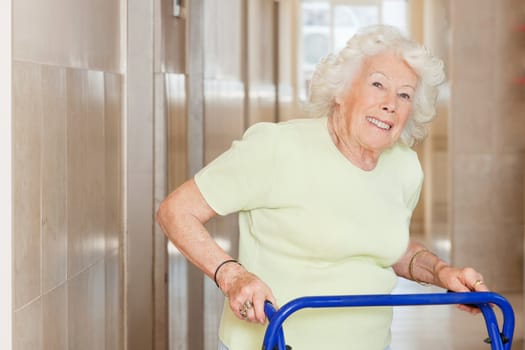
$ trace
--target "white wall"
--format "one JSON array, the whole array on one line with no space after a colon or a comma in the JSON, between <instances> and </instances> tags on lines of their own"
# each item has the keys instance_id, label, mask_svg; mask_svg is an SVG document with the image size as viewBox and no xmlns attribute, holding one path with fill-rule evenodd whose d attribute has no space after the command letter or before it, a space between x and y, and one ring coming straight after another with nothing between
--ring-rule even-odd
<instances>
[{"instance_id":1,"label":"white wall","mask_svg":"<svg viewBox=\"0 0 525 350\"><path fill-rule=\"evenodd\" d=\"M0 216L0 276L3 286L0 297L0 349L12 349L12 270L11 259L12 255L11 212L11 77L11 0L0 0L0 78L0 124L0 162L3 170L0 174Z\"/></svg>"}]
</instances>

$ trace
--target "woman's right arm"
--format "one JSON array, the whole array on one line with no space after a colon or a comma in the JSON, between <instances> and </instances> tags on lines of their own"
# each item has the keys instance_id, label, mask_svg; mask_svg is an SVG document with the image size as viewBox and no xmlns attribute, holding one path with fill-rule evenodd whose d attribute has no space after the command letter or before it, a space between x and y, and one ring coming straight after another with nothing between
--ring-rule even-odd
<instances>
[{"instance_id":1,"label":"woman's right arm","mask_svg":"<svg viewBox=\"0 0 525 350\"><path fill-rule=\"evenodd\" d=\"M170 240L188 260L196 266L212 279L218 266L223 262L232 258L214 240L205 227L205 223L217 214L207 203L192 178L172 192L161 204L157 213L157 221L164 232ZM217 274L217 280L219 287L229 300L230 306L235 315L241 319L240 310L243 304L248 301L252 302L254 307L248 311L247 321L264 323L265 319L264 308L264 301L269 300L276 305L274 296L268 286L253 274L245 270L241 265L230 263L222 266Z\"/></svg>"}]
</instances>

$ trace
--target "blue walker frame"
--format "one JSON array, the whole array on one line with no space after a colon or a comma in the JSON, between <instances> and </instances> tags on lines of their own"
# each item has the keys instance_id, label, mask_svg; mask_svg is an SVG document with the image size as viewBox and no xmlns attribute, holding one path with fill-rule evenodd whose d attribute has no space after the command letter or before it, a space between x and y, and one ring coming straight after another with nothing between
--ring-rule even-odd
<instances>
[{"instance_id":1,"label":"blue walker frame","mask_svg":"<svg viewBox=\"0 0 525 350\"><path fill-rule=\"evenodd\" d=\"M492 292L467 292L463 293L439 293L417 294L357 295L322 296L301 297L290 301L276 311L272 304L268 302L265 305L265 312L269 320L261 350L287 350L282 324L292 313L305 308L363 307L368 306L405 306L428 305L463 304L474 305L480 309L484 317L489 337L484 341L491 344L493 350L510 350L512 342L515 324L514 312L509 302L502 295ZM491 304L498 306L502 312L503 318L503 324L501 331Z\"/></svg>"}]
</instances>

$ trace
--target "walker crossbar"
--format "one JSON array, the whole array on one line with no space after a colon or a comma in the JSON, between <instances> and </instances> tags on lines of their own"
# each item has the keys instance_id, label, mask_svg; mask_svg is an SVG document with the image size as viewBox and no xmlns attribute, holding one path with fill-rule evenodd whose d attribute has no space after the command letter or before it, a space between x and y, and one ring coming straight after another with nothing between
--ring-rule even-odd
<instances>
[{"instance_id":1,"label":"walker crossbar","mask_svg":"<svg viewBox=\"0 0 525 350\"><path fill-rule=\"evenodd\" d=\"M479 307L484 317L489 337L486 342L491 344L492 350L510 350L513 338L515 318L512 306L503 296L492 292L466 292L462 293L443 293L409 294L363 295L318 296L302 297L289 301L276 312L271 303L266 302L265 311L269 321L264 338L262 350L282 350L291 349L285 343L282 324L291 314L301 309L308 308L364 307L373 306L404 306L427 305L466 304L471 304ZM503 325L501 331L491 304L498 306L502 312L503 318Z\"/></svg>"}]
</instances>

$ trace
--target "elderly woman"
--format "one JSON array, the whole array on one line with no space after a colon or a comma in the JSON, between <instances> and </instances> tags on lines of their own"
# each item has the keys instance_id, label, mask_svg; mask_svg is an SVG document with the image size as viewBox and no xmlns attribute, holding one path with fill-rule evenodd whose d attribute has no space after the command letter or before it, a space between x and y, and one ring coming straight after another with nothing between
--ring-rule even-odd
<instances>
[{"instance_id":1,"label":"elderly woman","mask_svg":"<svg viewBox=\"0 0 525 350\"><path fill-rule=\"evenodd\" d=\"M444 79L443 64L420 45L403 37L395 28L375 26L363 30L353 37L340 52L325 59L318 65L310 86L309 112L316 118L298 119L281 123L260 123L249 128L241 141L234 142L231 148L168 196L159 209L158 221L170 239L186 257L214 281L226 297L219 337L227 350L260 349L265 328L264 301L269 300L276 305L304 295L369 294L391 292L400 276L422 283L429 283L455 291L487 290L480 274L473 269L452 267L419 244L409 239L409 220L419 197L423 176L417 156L410 146L425 135L424 125L434 118L437 86ZM285 323L286 340L299 350L321 349L328 343L332 349L383 350L389 346L392 308L302 310ZM203 225L215 215L224 215L239 211L240 237L238 262L216 244ZM461 307L467 311L476 312L466 306Z\"/></svg>"}]
</instances>

